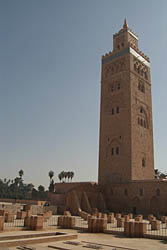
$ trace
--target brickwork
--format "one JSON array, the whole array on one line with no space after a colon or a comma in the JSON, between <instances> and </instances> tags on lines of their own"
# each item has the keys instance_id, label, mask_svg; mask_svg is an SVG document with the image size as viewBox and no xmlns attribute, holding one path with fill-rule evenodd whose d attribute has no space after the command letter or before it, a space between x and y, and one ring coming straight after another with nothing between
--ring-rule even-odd
<instances>
[{"instance_id":1,"label":"brickwork","mask_svg":"<svg viewBox=\"0 0 167 250\"><path fill-rule=\"evenodd\" d=\"M138 38L125 24L122 29L114 36L114 47L112 52L102 57L102 70L101 93L100 129L99 169L99 183L103 184L107 182L112 183L117 182L115 183L134 180L146 180L154 178L153 145L152 112L151 90L150 77L150 70L149 59L139 52L138 47ZM135 53L133 49L135 46Z\"/></svg>"}]
</instances>

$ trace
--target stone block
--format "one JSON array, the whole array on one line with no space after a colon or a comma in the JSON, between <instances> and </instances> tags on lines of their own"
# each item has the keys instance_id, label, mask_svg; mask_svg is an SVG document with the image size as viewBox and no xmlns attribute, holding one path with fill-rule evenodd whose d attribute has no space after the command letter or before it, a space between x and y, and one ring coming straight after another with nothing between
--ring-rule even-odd
<instances>
[{"instance_id":1,"label":"stone block","mask_svg":"<svg viewBox=\"0 0 167 250\"><path fill-rule=\"evenodd\" d=\"M31 217L27 216L24 218L24 227L29 228L30 228L30 225Z\"/></svg>"},{"instance_id":2,"label":"stone block","mask_svg":"<svg viewBox=\"0 0 167 250\"><path fill-rule=\"evenodd\" d=\"M151 230L160 230L160 221L158 220L152 220L151 223Z\"/></svg>"},{"instance_id":3,"label":"stone block","mask_svg":"<svg viewBox=\"0 0 167 250\"><path fill-rule=\"evenodd\" d=\"M135 221L138 222L142 222L142 217L138 216L136 218L135 216Z\"/></svg>"},{"instance_id":4,"label":"stone block","mask_svg":"<svg viewBox=\"0 0 167 250\"><path fill-rule=\"evenodd\" d=\"M131 213L127 214L129 215L129 219L133 219L133 214Z\"/></svg>"},{"instance_id":5,"label":"stone block","mask_svg":"<svg viewBox=\"0 0 167 250\"><path fill-rule=\"evenodd\" d=\"M155 218L151 213L149 216L148 214L148 218L149 222L156 220L156 216Z\"/></svg>"},{"instance_id":6,"label":"stone block","mask_svg":"<svg viewBox=\"0 0 167 250\"><path fill-rule=\"evenodd\" d=\"M105 219L106 221L107 219L107 214L103 213L102 214L101 218Z\"/></svg>"},{"instance_id":7,"label":"stone block","mask_svg":"<svg viewBox=\"0 0 167 250\"><path fill-rule=\"evenodd\" d=\"M4 216L0 216L0 231L1 233L4 229Z\"/></svg>"},{"instance_id":8,"label":"stone block","mask_svg":"<svg viewBox=\"0 0 167 250\"><path fill-rule=\"evenodd\" d=\"M64 211L64 215L68 216L72 216L71 215L70 211Z\"/></svg>"},{"instance_id":9,"label":"stone block","mask_svg":"<svg viewBox=\"0 0 167 250\"><path fill-rule=\"evenodd\" d=\"M99 221L98 224L97 231L101 233L105 232L103 231L107 229L107 219L106 219L101 218L97 220Z\"/></svg>"},{"instance_id":10,"label":"stone block","mask_svg":"<svg viewBox=\"0 0 167 250\"><path fill-rule=\"evenodd\" d=\"M107 219L108 223L114 223L114 217L110 215L108 215Z\"/></svg>"},{"instance_id":11,"label":"stone block","mask_svg":"<svg viewBox=\"0 0 167 250\"><path fill-rule=\"evenodd\" d=\"M117 218L117 227L124 227L124 225L125 219L123 218Z\"/></svg>"},{"instance_id":12,"label":"stone block","mask_svg":"<svg viewBox=\"0 0 167 250\"><path fill-rule=\"evenodd\" d=\"M121 218L121 214L119 213L116 214L116 219Z\"/></svg>"},{"instance_id":13,"label":"stone block","mask_svg":"<svg viewBox=\"0 0 167 250\"><path fill-rule=\"evenodd\" d=\"M129 223L129 236L131 237L135 237L135 222L131 221Z\"/></svg>"},{"instance_id":14,"label":"stone block","mask_svg":"<svg viewBox=\"0 0 167 250\"><path fill-rule=\"evenodd\" d=\"M143 222L139 222L139 237L143 237L144 234L146 234L147 227L147 223Z\"/></svg>"},{"instance_id":15,"label":"stone block","mask_svg":"<svg viewBox=\"0 0 167 250\"><path fill-rule=\"evenodd\" d=\"M161 222L163 223L167 223L167 216L161 216Z\"/></svg>"},{"instance_id":16,"label":"stone block","mask_svg":"<svg viewBox=\"0 0 167 250\"><path fill-rule=\"evenodd\" d=\"M129 215L124 215L125 222L129 222L130 218L129 219Z\"/></svg>"},{"instance_id":17,"label":"stone block","mask_svg":"<svg viewBox=\"0 0 167 250\"><path fill-rule=\"evenodd\" d=\"M129 236L129 222L127 221L125 221L124 226L124 235Z\"/></svg>"},{"instance_id":18,"label":"stone block","mask_svg":"<svg viewBox=\"0 0 167 250\"><path fill-rule=\"evenodd\" d=\"M27 214L26 215L26 211L25 211L21 210L23 211L18 211L17 214L17 219L24 219L25 218Z\"/></svg>"},{"instance_id":19,"label":"stone block","mask_svg":"<svg viewBox=\"0 0 167 250\"><path fill-rule=\"evenodd\" d=\"M135 221L134 228L135 226L134 230L135 232L134 233L134 237L139 237L140 232L138 231L140 231L139 228L139 221Z\"/></svg>"},{"instance_id":20,"label":"stone block","mask_svg":"<svg viewBox=\"0 0 167 250\"><path fill-rule=\"evenodd\" d=\"M43 216L35 216L34 219L34 230L38 231L36 230L42 230L43 228L43 223L44 219L43 221Z\"/></svg>"},{"instance_id":21,"label":"stone block","mask_svg":"<svg viewBox=\"0 0 167 250\"><path fill-rule=\"evenodd\" d=\"M8 223L13 223L14 221L14 214L12 214L6 213L4 219L5 217L5 222Z\"/></svg>"}]
</instances>

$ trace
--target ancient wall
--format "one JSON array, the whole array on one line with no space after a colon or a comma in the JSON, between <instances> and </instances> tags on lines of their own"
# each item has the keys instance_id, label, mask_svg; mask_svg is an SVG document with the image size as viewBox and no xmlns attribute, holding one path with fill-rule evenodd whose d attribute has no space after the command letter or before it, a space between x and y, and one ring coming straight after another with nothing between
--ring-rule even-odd
<instances>
[{"instance_id":1,"label":"ancient wall","mask_svg":"<svg viewBox=\"0 0 167 250\"><path fill-rule=\"evenodd\" d=\"M118 212L129 212L145 214L146 215L152 213L155 215L167 215L167 201L166 197L167 191L167 181L159 180L149 180L147 181L135 181L124 183L105 185L102 188L104 197L106 202L107 208L109 211Z\"/></svg>"}]
</instances>

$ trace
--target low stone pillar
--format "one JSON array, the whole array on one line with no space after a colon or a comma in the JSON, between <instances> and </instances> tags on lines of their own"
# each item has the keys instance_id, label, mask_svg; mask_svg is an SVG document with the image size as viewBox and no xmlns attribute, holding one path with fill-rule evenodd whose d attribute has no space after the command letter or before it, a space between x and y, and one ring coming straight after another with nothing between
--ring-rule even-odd
<instances>
[{"instance_id":1,"label":"low stone pillar","mask_svg":"<svg viewBox=\"0 0 167 250\"><path fill-rule=\"evenodd\" d=\"M110 215L108 215L107 219L108 223L114 223L114 216Z\"/></svg>"},{"instance_id":2,"label":"low stone pillar","mask_svg":"<svg viewBox=\"0 0 167 250\"><path fill-rule=\"evenodd\" d=\"M118 218L117 221L117 227L124 227L124 225L125 219L123 218Z\"/></svg>"},{"instance_id":3,"label":"low stone pillar","mask_svg":"<svg viewBox=\"0 0 167 250\"><path fill-rule=\"evenodd\" d=\"M158 220L155 220L151 221L151 230L160 230L160 221Z\"/></svg>"},{"instance_id":4,"label":"low stone pillar","mask_svg":"<svg viewBox=\"0 0 167 250\"><path fill-rule=\"evenodd\" d=\"M134 237L139 237L139 221L135 221L134 228Z\"/></svg>"},{"instance_id":5,"label":"low stone pillar","mask_svg":"<svg viewBox=\"0 0 167 250\"><path fill-rule=\"evenodd\" d=\"M0 210L0 216L4 216L5 215L5 211L4 210Z\"/></svg>"},{"instance_id":6,"label":"low stone pillar","mask_svg":"<svg viewBox=\"0 0 167 250\"><path fill-rule=\"evenodd\" d=\"M9 213L5 214L5 222L8 223L13 223L14 221L14 214L10 214Z\"/></svg>"},{"instance_id":7,"label":"low stone pillar","mask_svg":"<svg viewBox=\"0 0 167 250\"><path fill-rule=\"evenodd\" d=\"M134 237L135 235L135 222L131 221L129 223L129 235L130 237Z\"/></svg>"},{"instance_id":8,"label":"low stone pillar","mask_svg":"<svg viewBox=\"0 0 167 250\"><path fill-rule=\"evenodd\" d=\"M106 221L107 219L107 214L104 213L104 215L103 213L101 218L105 219Z\"/></svg>"},{"instance_id":9,"label":"low stone pillar","mask_svg":"<svg viewBox=\"0 0 167 250\"><path fill-rule=\"evenodd\" d=\"M133 219L133 214L131 213L128 214L129 218L129 219Z\"/></svg>"},{"instance_id":10,"label":"low stone pillar","mask_svg":"<svg viewBox=\"0 0 167 250\"><path fill-rule=\"evenodd\" d=\"M125 222L129 222L130 218L129 220L129 215L124 215Z\"/></svg>"},{"instance_id":11,"label":"low stone pillar","mask_svg":"<svg viewBox=\"0 0 167 250\"><path fill-rule=\"evenodd\" d=\"M147 223L143 222L139 222L139 237L143 237L144 234L146 234L147 227Z\"/></svg>"},{"instance_id":12,"label":"low stone pillar","mask_svg":"<svg viewBox=\"0 0 167 250\"><path fill-rule=\"evenodd\" d=\"M93 213L97 214L98 213L98 209L97 208L93 208Z\"/></svg>"},{"instance_id":13,"label":"low stone pillar","mask_svg":"<svg viewBox=\"0 0 167 250\"><path fill-rule=\"evenodd\" d=\"M76 221L75 217L70 217L70 227L72 230L75 226Z\"/></svg>"},{"instance_id":14,"label":"low stone pillar","mask_svg":"<svg viewBox=\"0 0 167 250\"><path fill-rule=\"evenodd\" d=\"M97 215L97 218L101 218L102 217L102 213L100 211Z\"/></svg>"},{"instance_id":15,"label":"low stone pillar","mask_svg":"<svg viewBox=\"0 0 167 250\"><path fill-rule=\"evenodd\" d=\"M4 229L4 216L0 216L0 231L1 233Z\"/></svg>"},{"instance_id":16,"label":"low stone pillar","mask_svg":"<svg viewBox=\"0 0 167 250\"><path fill-rule=\"evenodd\" d=\"M148 214L148 218L149 222L154 221L152 220L156 220L156 216L155 218L151 213L149 216Z\"/></svg>"},{"instance_id":17,"label":"low stone pillar","mask_svg":"<svg viewBox=\"0 0 167 250\"><path fill-rule=\"evenodd\" d=\"M97 231L101 233L103 233L105 229L106 231L107 227L107 219L104 219L102 218L97 220L99 220Z\"/></svg>"},{"instance_id":18,"label":"low stone pillar","mask_svg":"<svg viewBox=\"0 0 167 250\"><path fill-rule=\"evenodd\" d=\"M121 218L121 214L119 213L116 214L116 219Z\"/></svg>"},{"instance_id":19,"label":"low stone pillar","mask_svg":"<svg viewBox=\"0 0 167 250\"><path fill-rule=\"evenodd\" d=\"M70 211L64 211L64 215L68 216L72 216L71 215Z\"/></svg>"},{"instance_id":20,"label":"low stone pillar","mask_svg":"<svg viewBox=\"0 0 167 250\"><path fill-rule=\"evenodd\" d=\"M24 218L24 227L29 228L30 228L30 223L31 225L30 220L31 222L31 217L27 216Z\"/></svg>"},{"instance_id":21,"label":"low stone pillar","mask_svg":"<svg viewBox=\"0 0 167 250\"><path fill-rule=\"evenodd\" d=\"M138 216L136 218L135 216L135 221L138 222L142 222L142 217Z\"/></svg>"},{"instance_id":22,"label":"low stone pillar","mask_svg":"<svg viewBox=\"0 0 167 250\"><path fill-rule=\"evenodd\" d=\"M32 215L32 209L28 210L26 212L26 217L31 217Z\"/></svg>"},{"instance_id":23,"label":"low stone pillar","mask_svg":"<svg viewBox=\"0 0 167 250\"><path fill-rule=\"evenodd\" d=\"M43 221L43 216L35 216L34 219L34 230L38 231L36 230L42 230L43 228L43 223L44 219Z\"/></svg>"},{"instance_id":24,"label":"low stone pillar","mask_svg":"<svg viewBox=\"0 0 167 250\"><path fill-rule=\"evenodd\" d=\"M167 223L167 216L161 216L161 222L163 223Z\"/></svg>"},{"instance_id":25,"label":"low stone pillar","mask_svg":"<svg viewBox=\"0 0 167 250\"><path fill-rule=\"evenodd\" d=\"M21 210L23 211L18 211L17 214L17 219L24 219L25 218L27 214L26 215L26 211L25 211Z\"/></svg>"},{"instance_id":26,"label":"low stone pillar","mask_svg":"<svg viewBox=\"0 0 167 250\"><path fill-rule=\"evenodd\" d=\"M124 235L129 236L129 223L130 222L126 221L124 223Z\"/></svg>"}]
</instances>

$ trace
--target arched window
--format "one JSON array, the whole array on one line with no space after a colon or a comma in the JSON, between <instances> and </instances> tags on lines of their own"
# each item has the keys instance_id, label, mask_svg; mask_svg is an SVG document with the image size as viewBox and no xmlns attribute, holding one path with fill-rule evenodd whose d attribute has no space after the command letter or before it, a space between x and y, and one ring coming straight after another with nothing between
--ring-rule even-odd
<instances>
[{"instance_id":1,"label":"arched window","mask_svg":"<svg viewBox=\"0 0 167 250\"><path fill-rule=\"evenodd\" d=\"M143 126L143 120L141 118L141 126Z\"/></svg>"},{"instance_id":2,"label":"arched window","mask_svg":"<svg viewBox=\"0 0 167 250\"><path fill-rule=\"evenodd\" d=\"M138 123L140 126L140 118L138 116Z\"/></svg>"},{"instance_id":3,"label":"arched window","mask_svg":"<svg viewBox=\"0 0 167 250\"><path fill-rule=\"evenodd\" d=\"M119 147L116 147L116 154L119 155Z\"/></svg>"},{"instance_id":4,"label":"arched window","mask_svg":"<svg viewBox=\"0 0 167 250\"><path fill-rule=\"evenodd\" d=\"M143 189L140 189L139 192L140 196L143 196Z\"/></svg>"},{"instance_id":5,"label":"arched window","mask_svg":"<svg viewBox=\"0 0 167 250\"><path fill-rule=\"evenodd\" d=\"M145 158L143 158L142 161L142 167L145 167L146 165Z\"/></svg>"},{"instance_id":6,"label":"arched window","mask_svg":"<svg viewBox=\"0 0 167 250\"><path fill-rule=\"evenodd\" d=\"M157 188L156 193L157 196L160 196L160 190L161 189Z\"/></svg>"},{"instance_id":7,"label":"arched window","mask_svg":"<svg viewBox=\"0 0 167 250\"><path fill-rule=\"evenodd\" d=\"M112 148L111 151L111 155L114 155L114 148Z\"/></svg>"},{"instance_id":8,"label":"arched window","mask_svg":"<svg viewBox=\"0 0 167 250\"><path fill-rule=\"evenodd\" d=\"M124 191L124 195L127 196L128 194L128 192L126 188Z\"/></svg>"}]
</instances>

